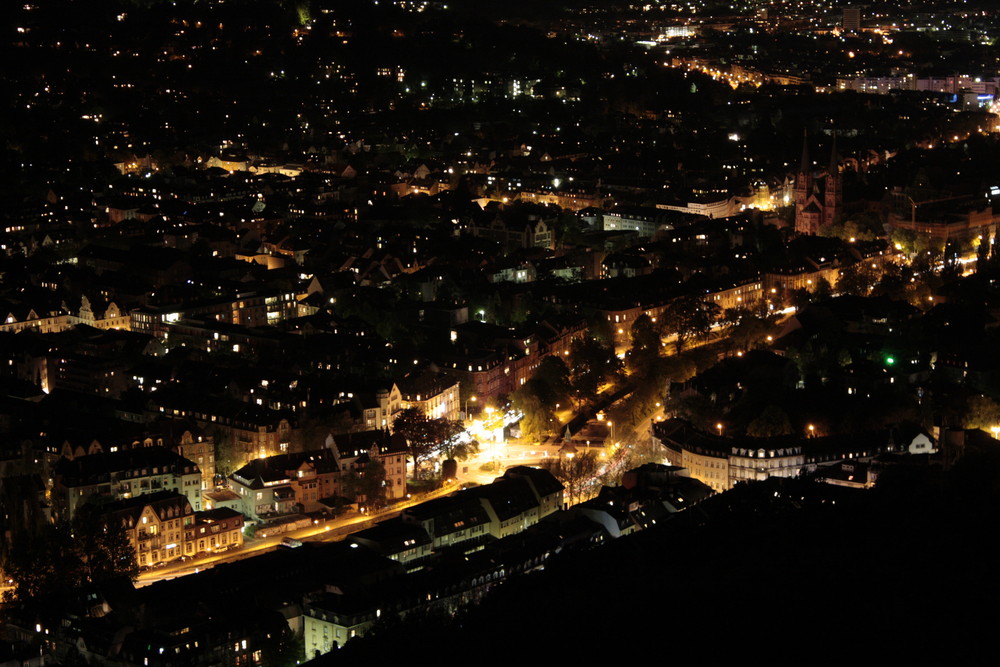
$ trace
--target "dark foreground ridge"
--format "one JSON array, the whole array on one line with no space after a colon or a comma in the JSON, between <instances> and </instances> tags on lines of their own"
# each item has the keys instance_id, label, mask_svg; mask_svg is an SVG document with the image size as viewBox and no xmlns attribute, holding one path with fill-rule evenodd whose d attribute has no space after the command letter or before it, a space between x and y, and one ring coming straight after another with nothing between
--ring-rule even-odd
<instances>
[{"instance_id":1,"label":"dark foreground ridge","mask_svg":"<svg viewBox=\"0 0 1000 667\"><path fill-rule=\"evenodd\" d=\"M985 657L998 584L991 534L997 524L1000 495L992 482L1000 465L999 457L978 457L947 473L925 469L903 469L887 475L876 490L860 491L828 487L801 480L772 480L738 487L663 525L615 541L601 548L554 560L545 571L509 581L471 612L455 619L429 618L377 631L316 663L358 665L413 656L415 651L443 651L453 656L529 656L590 662L600 657L706 660L710 665L754 656L812 664L829 660L925 659L932 655L974 658Z\"/></svg>"}]
</instances>

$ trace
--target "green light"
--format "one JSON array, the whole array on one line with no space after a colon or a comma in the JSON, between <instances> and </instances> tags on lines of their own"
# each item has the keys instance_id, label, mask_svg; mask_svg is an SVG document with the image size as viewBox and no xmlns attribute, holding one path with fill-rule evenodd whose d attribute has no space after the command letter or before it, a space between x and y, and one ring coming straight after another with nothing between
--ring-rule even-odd
<instances>
[{"instance_id":1,"label":"green light","mask_svg":"<svg viewBox=\"0 0 1000 667\"><path fill-rule=\"evenodd\" d=\"M895 361L895 359L891 356L887 356L885 359L886 364L890 366L894 365Z\"/></svg>"}]
</instances>

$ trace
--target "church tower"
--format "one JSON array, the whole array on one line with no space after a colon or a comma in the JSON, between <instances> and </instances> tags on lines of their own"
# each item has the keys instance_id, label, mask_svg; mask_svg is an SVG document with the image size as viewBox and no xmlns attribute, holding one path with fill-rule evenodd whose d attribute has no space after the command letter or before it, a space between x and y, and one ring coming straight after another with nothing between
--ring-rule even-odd
<instances>
[{"instance_id":1,"label":"church tower","mask_svg":"<svg viewBox=\"0 0 1000 667\"><path fill-rule=\"evenodd\" d=\"M836 146L836 130L834 130L830 161L825 180L825 191L823 213L823 225L831 225L842 210L843 199L842 190L842 176L840 172L839 163Z\"/></svg>"},{"instance_id":2,"label":"church tower","mask_svg":"<svg viewBox=\"0 0 1000 667\"><path fill-rule=\"evenodd\" d=\"M804 130L802 157L799 171L796 177L795 188L795 231L800 234L816 234L823 219L821 207L814 192L817 184L814 182L812 166L808 151L807 135Z\"/></svg>"},{"instance_id":3,"label":"church tower","mask_svg":"<svg viewBox=\"0 0 1000 667\"><path fill-rule=\"evenodd\" d=\"M796 177L794 195L795 193L795 208L797 216L806 205L808 199L813 189L813 182L812 167L808 152L807 135L804 130L803 136L802 157L799 171Z\"/></svg>"}]
</instances>

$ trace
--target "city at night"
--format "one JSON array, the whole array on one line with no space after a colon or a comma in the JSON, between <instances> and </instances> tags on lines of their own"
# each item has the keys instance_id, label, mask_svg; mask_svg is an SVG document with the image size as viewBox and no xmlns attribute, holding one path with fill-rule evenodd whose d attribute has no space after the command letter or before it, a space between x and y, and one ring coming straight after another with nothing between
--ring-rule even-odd
<instances>
[{"instance_id":1,"label":"city at night","mask_svg":"<svg viewBox=\"0 0 1000 667\"><path fill-rule=\"evenodd\" d=\"M0 667L251 667L494 664L665 664L988 663L996 647L1000 497L1000 16L992 1L606 0L11 0L0 16Z\"/></svg>"}]
</instances>

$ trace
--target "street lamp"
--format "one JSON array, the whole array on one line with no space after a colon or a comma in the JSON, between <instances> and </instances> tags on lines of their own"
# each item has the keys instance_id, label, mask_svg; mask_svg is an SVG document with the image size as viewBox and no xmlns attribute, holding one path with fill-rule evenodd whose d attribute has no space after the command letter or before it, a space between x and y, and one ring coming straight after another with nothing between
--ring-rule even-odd
<instances>
[{"instance_id":1,"label":"street lamp","mask_svg":"<svg viewBox=\"0 0 1000 667\"><path fill-rule=\"evenodd\" d=\"M716 427L718 431L720 437L722 437L723 433L723 424L720 422L716 424Z\"/></svg>"},{"instance_id":2,"label":"street lamp","mask_svg":"<svg viewBox=\"0 0 1000 667\"><path fill-rule=\"evenodd\" d=\"M469 402L470 398L474 404L477 400L477 396L473 395L466 399L465 406L465 417L467 421L469 418Z\"/></svg>"},{"instance_id":3,"label":"street lamp","mask_svg":"<svg viewBox=\"0 0 1000 667\"><path fill-rule=\"evenodd\" d=\"M612 442L614 442L615 438L614 433L614 422L610 420L606 422L610 429L610 434Z\"/></svg>"},{"instance_id":4,"label":"street lamp","mask_svg":"<svg viewBox=\"0 0 1000 667\"><path fill-rule=\"evenodd\" d=\"M813 424L809 424L808 426L809 436L811 437L815 437L815 428Z\"/></svg>"}]
</instances>

